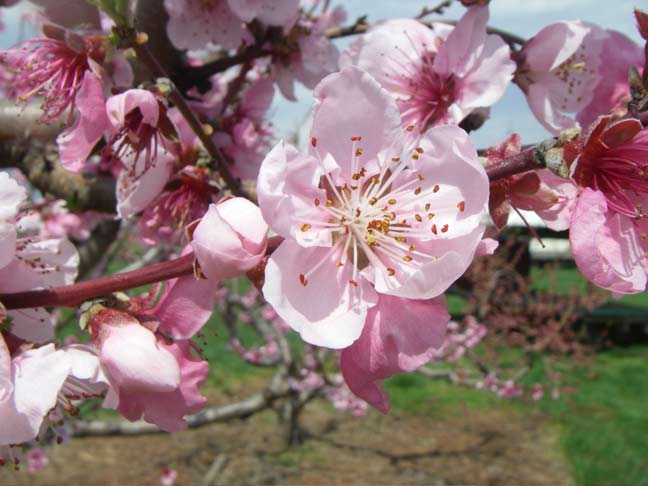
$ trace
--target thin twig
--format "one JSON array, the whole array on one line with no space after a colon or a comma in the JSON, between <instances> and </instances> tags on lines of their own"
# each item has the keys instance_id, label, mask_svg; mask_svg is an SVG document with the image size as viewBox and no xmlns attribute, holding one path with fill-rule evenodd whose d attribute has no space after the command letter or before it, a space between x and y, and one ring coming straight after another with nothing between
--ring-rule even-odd
<instances>
[{"instance_id":1,"label":"thin twig","mask_svg":"<svg viewBox=\"0 0 648 486\"><path fill-rule=\"evenodd\" d=\"M228 456L224 454L219 454L213 462L204 477L201 483L202 486L210 486L216 482L220 474L226 465L228 461Z\"/></svg>"},{"instance_id":2,"label":"thin twig","mask_svg":"<svg viewBox=\"0 0 648 486\"><path fill-rule=\"evenodd\" d=\"M173 83L169 80L170 86L169 100L176 106L192 129L199 138L207 152L217 164L220 175L233 194L245 197L247 196L241 187L240 181L233 176L229 169L227 160L221 151L215 144L212 139L210 134L205 130L205 127L189 105L182 94ZM150 70L154 77L170 79L164 69L150 51L146 43L142 44L134 43L133 48L138 57Z\"/></svg>"},{"instance_id":3,"label":"thin twig","mask_svg":"<svg viewBox=\"0 0 648 486\"><path fill-rule=\"evenodd\" d=\"M427 15L434 14L442 15L445 10L452 4L453 0L444 0L436 6L431 8L423 7L421 11L414 19L420 20L427 16Z\"/></svg>"},{"instance_id":4,"label":"thin twig","mask_svg":"<svg viewBox=\"0 0 648 486\"><path fill-rule=\"evenodd\" d=\"M211 406L196 414L187 417L186 421L189 428L196 428L213 423L246 418L271 407L276 400L286 397L290 391L285 382L285 373L280 370L273 377L267 388L241 401L220 406ZM143 421L131 422L124 420L81 420L70 422L72 435L77 437L92 436L137 435L162 432L157 426Z\"/></svg>"}]
</instances>

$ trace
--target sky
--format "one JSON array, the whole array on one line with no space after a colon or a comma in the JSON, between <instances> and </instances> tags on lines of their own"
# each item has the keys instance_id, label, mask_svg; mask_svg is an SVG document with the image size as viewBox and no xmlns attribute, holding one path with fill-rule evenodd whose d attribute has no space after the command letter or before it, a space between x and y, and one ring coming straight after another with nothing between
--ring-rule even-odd
<instances>
[{"instance_id":1,"label":"sky","mask_svg":"<svg viewBox=\"0 0 648 486\"><path fill-rule=\"evenodd\" d=\"M598 24L606 28L621 31L638 42L640 38L636 30L632 13L635 6L648 9L648 0L492 0L490 5L491 17L489 24L527 38L531 37L545 26L555 21L580 19ZM533 117L520 90L511 84L503 98L491 108L492 119L479 130L470 135L477 147L486 147L502 140L514 130L522 136L523 143L532 143L546 138L549 134ZM332 0L331 5L344 4L350 23L364 14L370 23L386 18L413 17L425 6L436 6L440 0L347 0L343 2ZM271 118L278 137L289 137L299 131L306 134L312 102L312 93L299 85L297 90L298 102L288 102L277 91L271 111ZM18 6L3 10L2 20L6 28L0 36L0 48L8 47L30 32L30 27L20 20L28 8L22 1ZM458 1L442 15L444 19L458 19L465 10ZM351 42L352 37L335 41L341 51Z\"/></svg>"}]
</instances>

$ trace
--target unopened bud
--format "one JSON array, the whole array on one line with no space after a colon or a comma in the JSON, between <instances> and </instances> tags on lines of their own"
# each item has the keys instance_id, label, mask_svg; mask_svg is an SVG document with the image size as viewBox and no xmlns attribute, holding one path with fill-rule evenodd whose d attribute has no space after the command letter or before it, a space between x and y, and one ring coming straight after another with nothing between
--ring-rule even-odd
<instances>
[{"instance_id":1,"label":"unopened bud","mask_svg":"<svg viewBox=\"0 0 648 486\"><path fill-rule=\"evenodd\" d=\"M634 9L634 13L637 23L637 27L639 32L641 36L644 40L648 41L648 13L638 9Z\"/></svg>"}]
</instances>

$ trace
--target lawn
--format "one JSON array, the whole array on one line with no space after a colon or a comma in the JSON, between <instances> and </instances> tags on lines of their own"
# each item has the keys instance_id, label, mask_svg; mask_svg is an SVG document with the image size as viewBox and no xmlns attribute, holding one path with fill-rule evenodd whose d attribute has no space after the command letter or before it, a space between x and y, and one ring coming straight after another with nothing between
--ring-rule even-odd
<instances>
[{"instance_id":1,"label":"lawn","mask_svg":"<svg viewBox=\"0 0 648 486\"><path fill-rule=\"evenodd\" d=\"M536 403L501 399L490 393L464 388L438 381L431 381L419 375L402 375L388 380L387 388L390 392L394 409L419 414L425 414L439 419L458 413L486 411L495 408L531 415L539 412L546 415L558 428L559 444L570 465L575 484L585 486L612 485L648 485L648 414L646 410L648 399L648 381L646 377L646 364L648 360L648 347L637 346L598 353L590 365L574 365L564 358L562 369L563 384L567 390L556 401L548 396ZM535 383L544 373L541 363L524 378L527 384Z\"/></svg>"}]
</instances>

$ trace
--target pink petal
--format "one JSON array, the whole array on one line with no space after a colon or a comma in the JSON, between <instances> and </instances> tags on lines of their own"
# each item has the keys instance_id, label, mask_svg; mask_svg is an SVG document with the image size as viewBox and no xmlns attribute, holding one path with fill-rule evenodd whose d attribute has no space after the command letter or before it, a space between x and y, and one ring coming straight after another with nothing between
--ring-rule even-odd
<instances>
[{"instance_id":1,"label":"pink petal","mask_svg":"<svg viewBox=\"0 0 648 486\"><path fill-rule=\"evenodd\" d=\"M67 377L69 370L69 366L63 355L55 351L53 344L39 348L30 350L20 354L12 359L13 400L6 400L0 404L0 421L3 425L0 434L0 445L17 444L34 439L38 432L45 416L56 403L58 393Z\"/></svg>"},{"instance_id":2,"label":"pink petal","mask_svg":"<svg viewBox=\"0 0 648 486\"><path fill-rule=\"evenodd\" d=\"M630 219L616 214L608 213L605 198L602 193L586 188L580 195L572 216L570 228L570 240L573 256L578 267L585 277L597 286L622 294L642 292L646 287L646 269L643 262L644 258L636 231Z\"/></svg>"},{"instance_id":3,"label":"pink petal","mask_svg":"<svg viewBox=\"0 0 648 486\"><path fill-rule=\"evenodd\" d=\"M106 113L106 107L104 103L102 83L98 77L90 71L86 71L83 82L76 96L76 103L79 113L73 125L58 136L57 141L61 163L66 169L75 172L81 171L92 150L103 134L108 125L108 119Z\"/></svg>"},{"instance_id":4,"label":"pink petal","mask_svg":"<svg viewBox=\"0 0 648 486\"><path fill-rule=\"evenodd\" d=\"M325 203L327 198L325 190L318 188L319 182L323 174L317 159L311 156L302 155L291 145L287 144L282 141L277 144L266 157L262 163L257 184L258 201L264 218L275 232L284 237L291 237L300 238L300 242L306 246L308 243L302 239L303 235L299 228L307 221L313 226L315 221L327 221L329 217L315 207L315 200ZM330 232L326 231L313 236L312 244L330 245Z\"/></svg>"},{"instance_id":5,"label":"pink petal","mask_svg":"<svg viewBox=\"0 0 648 486\"><path fill-rule=\"evenodd\" d=\"M475 254L475 256L481 256L492 255L495 251L499 245L499 243L497 240L490 238L485 238L480 241L477 247Z\"/></svg>"},{"instance_id":6,"label":"pink petal","mask_svg":"<svg viewBox=\"0 0 648 486\"><path fill-rule=\"evenodd\" d=\"M245 30L242 20L231 10L227 0L215 0L208 3L191 0L164 0L164 5L169 15L169 21L167 25L167 33L172 43L179 49L204 49L211 42L221 46L226 49L233 49L239 47L242 42L251 40L251 35Z\"/></svg>"},{"instance_id":7,"label":"pink petal","mask_svg":"<svg viewBox=\"0 0 648 486\"><path fill-rule=\"evenodd\" d=\"M133 109L138 109L142 116L142 123L155 127L158 125L159 115L159 103L156 97L151 91L143 89L131 89L120 94L112 96L106 101L106 111L110 122L115 129L119 129L124 126L126 117Z\"/></svg>"},{"instance_id":8,"label":"pink petal","mask_svg":"<svg viewBox=\"0 0 648 486\"><path fill-rule=\"evenodd\" d=\"M272 80L269 78L261 78L253 83L243 92L239 108L246 117L256 121L261 121L266 114L272 103L274 92Z\"/></svg>"},{"instance_id":9,"label":"pink petal","mask_svg":"<svg viewBox=\"0 0 648 486\"><path fill-rule=\"evenodd\" d=\"M550 171L546 169L535 172L541 178L541 197L546 197L550 192L559 199L552 206L547 209L535 209L538 215L549 228L555 231L561 231L569 228L572 213L576 203L578 195L578 189L574 183L570 180L555 175Z\"/></svg>"},{"instance_id":10,"label":"pink petal","mask_svg":"<svg viewBox=\"0 0 648 486\"><path fill-rule=\"evenodd\" d=\"M305 248L290 240L285 240L269 259L266 267L263 294L266 299L291 328L297 331L306 342L316 345L337 349L347 347L359 337L366 318L368 308L375 304L377 297L371 285L363 279L359 279L357 287L349 283L352 277L351 265L336 267L340 255L330 254L330 248L322 247ZM305 281L299 277L304 274Z\"/></svg>"},{"instance_id":11,"label":"pink petal","mask_svg":"<svg viewBox=\"0 0 648 486\"><path fill-rule=\"evenodd\" d=\"M0 270L0 292L10 293L39 288L65 285L73 283L76 277L79 257L75 247L65 238L60 239L34 240L27 243L19 252L19 258L14 259L10 264Z\"/></svg>"},{"instance_id":12,"label":"pink petal","mask_svg":"<svg viewBox=\"0 0 648 486\"><path fill-rule=\"evenodd\" d=\"M255 18L267 25L271 25L282 26L295 20L297 15L299 0L274 0L270 2L263 0L226 0L233 12L246 22L250 22Z\"/></svg>"},{"instance_id":13,"label":"pink petal","mask_svg":"<svg viewBox=\"0 0 648 486\"><path fill-rule=\"evenodd\" d=\"M195 335L209 319L215 306L219 284L218 280L208 279L198 280L191 276L172 280L167 282L168 290L152 312L158 319L160 323L160 330L170 334L175 339L189 339Z\"/></svg>"},{"instance_id":14,"label":"pink petal","mask_svg":"<svg viewBox=\"0 0 648 486\"><path fill-rule=\"evenodd\" d=\"M362 137L358 145L362 151L361 162L369 174L377 172L379 163L392 157L400 155L404 145L404 138L399 109L391 96L367 73L355 67L348 67L323 79L314 90L315 102L311 135L311 152L317 154L321 161L329 153L340 168L336 183L351 181L351 162L354 151L352 137Z\"/></svg>"},{"instance_id":15,"label":"pink petal","mask_svg":"<svg viewBox=\"0 0 648 486\"><path fill-rule=\"evenodd\" d=\"M175 359L180 369L180 384L175 390L164 392L128 391L121 393L118 409L121 414L131 421L141 418L148 422L156 425L167 432L172 432L185 429L187 425L183 417L187 415L197 413L205 406L207 399L201 395L198 388L206 379L208 372L208 363L191 356L191 347L188 341L178 341L172 344L160 343L161 347Z\"/></svg>"},{"instance_id":16,"label":"pink petal","mask_svg":"<svg viewBox=\"0 0 648 486\"><path fill-rule=\"evenodd\" d=\"M398 373L415 370L432 359L444 341L447 324L450 318L443 298L427 301L402 299L388 296L381 296L377 305L369 310L366 323L360 338L341 352L340 366L347 385L357 395L382 412L387 413L389 406L388 397L381 385L383 379Z\"/></svg>"},{"instance_id":17,"label":"pink petal","mask_svg":"<svg viewBox=\"0 0 648 486\"><path fill-rule=\"evenodd\" d=\"M17 238L15 225L6 223L0 221L0 269L8 265L14 258L16 250L16 244Z\"/></svg>"},{"instance_id":18,"label":"pink petal","mask_svg":"<svg viewBox=\"0 0 648 486\"><path fill-rule=\"evenodd\" d=\"M17 337L31 343L44 343L54 339L54 323L46 310L42 308L25 308L6 312L12 320L11 333Z\"/></svg>"},{"instance_id":19,"label":"pink petal","mask_svg":"<svg viewBox=\"0 0 648 486\"><path fill-rule=\"evenodd\" d=\"M395 19L377 23L364 35L358 37L340 56L340 68L354 65L368 72L386 89L396 98L400 98L399 93L400 80L404 71L418 69L418 64L422 55L426 53L436 53L438 48L452 31L453 27L446 24L434 23L432 29L413 19Z\"/></svg>"},{"instance_id":20,"label":"pink petal","mask_svg":"<svg viewBox=\"0 0 648 486\"><path fill-rule=\"evenodd\" d=\"M601 54L602 62L599 70L603 75L593 91L589 104L581 109L577 116L578 122L585 128L595 121L598 116L609 112L618 105L622 105L623 101L630 98L628 75L631 65L642 70L644 62L644 52L642 48L623 34L609 29L603 45L603 49Z\"/></svg>"},{"instance_id":21,"label":"pink petal","mask_svg":"<svg viewBox=\"0 0 648 486\"><path fill-rule=\"evenodd\" d=\"M463 274L471 263L481 242L484 231L484 226L475 226L472 232L453 238L441 238L432 240L428 242L420 242L416 245L417 251L430 255L438 255L439 259L431 259L422 263L413 271L408 271L407 266L396 267L396 276L404 275L397 279L390 277L383 272L375 272L375 287L378 292L398 297L418 299L427 299L435 297L441 294L455 281Z\"/></svg>"},{"instance_id":22,"label":"pink petal","mask_svg":"<svg viewBox=\"0 0 648 486\"><path fill-rule=\"evenodd\" d=\"M0 172L0 220L6 221L13 220L17 213L19 206L26 200L26 189L22 186L6 172Z\"/></svg>"},{"instance_id":23,"label":"pink petal","mask_svg":"<svg viewBox=\"0 0 648 486\"><path fill-rule=\"evenodd\" d=\"M178 386L180 381L180 372L176 358L163 347L159 345L154 334L132 318L132 322L125 322L119 325L106 324L102 326L102 340L99 350L99 359L107 374L112 385L118 387L121 396L122 391L140 391L163 392L175 390Z\"/></svg>"},{"instance_id":24,"label":"pink petal","mask_svg":"<svg viewBox=\"0 0 648 486\"><path fill-rule=\"evenodd\" d=\"M170 176L175 158L172 154L159 148L155 164L136 178L132 174L128 167L120 172L117 182L117 212L120 218L127 218L133 216L147 207L163 190ZM125 160L125 165L129 166L132 162Z\"/></svg>"},{"instance_id":25,"label":"pink petal","mask_svg":"<svg viewBox=\"0 0 648 486\"><path fill-rule=\"evenodd\" d=\"M584 42L586 36L590 33L591 27L587 24L580 21L560 21L547 26L540 31L530 40L525 45L523 51L526 57L526 63L533 71L542 72L547 72L557 68L578 50Z\"/></svg>"}]
</instances>

